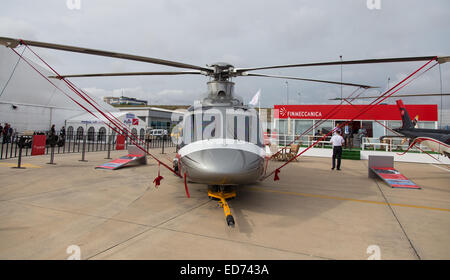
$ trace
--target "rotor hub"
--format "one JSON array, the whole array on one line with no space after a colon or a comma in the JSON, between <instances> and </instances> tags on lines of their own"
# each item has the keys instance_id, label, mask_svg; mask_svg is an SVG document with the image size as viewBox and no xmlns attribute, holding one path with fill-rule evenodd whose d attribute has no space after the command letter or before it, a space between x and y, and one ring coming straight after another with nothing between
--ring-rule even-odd
<instances>
[{"instance_id":1,"label":"rotor hub","mask_svg":"<svg viewBox=\"0 0 450 280\"><path fill-rule=\"evenodd\" d=\"M233 72L234 74L234 66L228 63L224 62L218 62L208 66L213 68L213 70L212 77L213 75L215 81L227 81L230 77L231 79Z\"/></svg>"}]
</instances>

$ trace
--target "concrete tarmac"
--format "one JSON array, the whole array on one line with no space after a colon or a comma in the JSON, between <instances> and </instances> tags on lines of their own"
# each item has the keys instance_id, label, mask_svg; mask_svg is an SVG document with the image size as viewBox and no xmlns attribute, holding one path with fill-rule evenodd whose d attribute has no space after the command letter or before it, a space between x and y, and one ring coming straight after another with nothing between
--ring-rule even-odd
<instances>
[{"instance_id":1,"label":"concrete tarmac","mask_svg":"<svg viewBox=\"0 0 450 280\"><path fill-rule=\"evenodd\" d=\"M366 259L377 256L383 259L450 259L450 170L446 165L395 163L395 167L403 174L423 188L419 190L392 189L381 180L368 178L367 161L342 160L342 171L330 170L331 160L326 158L301 157L299 161L282 168L279 181L273 181L273 177L254 185L238 187L238 198L230 201L231 210L236 222L235 228L227 227L223 211L216 202L208 199L206 185L188 183L191 199L186 197L183 180L172 175L168 170L161 168L161 174L164 178L157 189L152 183L158 172L158 165L150 159L148 165L123 168L115 171L94 169L97 165L107 162L106 152L86 153L87 162L80 162L81 154L55 155L55 165L48 165L49 156L23 157L26 169L14 169L17 159L0 160L0 259L66 259L74 253L67 248L72 245L79 246L82 259ZM153 150L156 155L170 165L174 149L167 149L163 156L160 150ZM111 157L118 158L127 151L114 151ZM270 162L269 171L282 163Z\"/></svg>"}]
</instances>

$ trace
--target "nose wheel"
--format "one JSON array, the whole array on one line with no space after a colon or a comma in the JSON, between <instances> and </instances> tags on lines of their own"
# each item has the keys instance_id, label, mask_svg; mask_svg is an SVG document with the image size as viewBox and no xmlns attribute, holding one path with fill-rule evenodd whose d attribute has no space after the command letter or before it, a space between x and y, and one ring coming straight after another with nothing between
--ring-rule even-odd
<instances>
[{"instance_id":1,"label":"nose wheel","mask_svg":"<svg viewBox=\"0 0 450 280\"><path fill-rule=\"evenodd\" d=\"M234 219L231 213L227 200L236 197L236 191L230 186L208 186L208 196L212 199L218 200L219 206L223 208L226 219L227 225L231 227L234 227L235 223Z\"/></svg>"}]
</instances>

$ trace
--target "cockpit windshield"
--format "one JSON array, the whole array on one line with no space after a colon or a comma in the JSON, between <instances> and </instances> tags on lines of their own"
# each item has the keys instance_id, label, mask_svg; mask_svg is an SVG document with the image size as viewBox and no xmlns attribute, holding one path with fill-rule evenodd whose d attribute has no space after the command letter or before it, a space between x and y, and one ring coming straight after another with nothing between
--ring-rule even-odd
<instances>
[{"instance_id":1,"label":"cockpit windshield","mask_svg":"<svg viewBox=\"0 0 450 280\"><path fill-rule=\"evenodd\" d=\"M262 130L258 114L256 110L250 108L226 107L228 108L213 107L190 111L184 116L182 137L183 141L183 146L189 143L201 140L216 139L230 139L248 142L261 146L263 145Z\"/></svg>"}]
</instances>

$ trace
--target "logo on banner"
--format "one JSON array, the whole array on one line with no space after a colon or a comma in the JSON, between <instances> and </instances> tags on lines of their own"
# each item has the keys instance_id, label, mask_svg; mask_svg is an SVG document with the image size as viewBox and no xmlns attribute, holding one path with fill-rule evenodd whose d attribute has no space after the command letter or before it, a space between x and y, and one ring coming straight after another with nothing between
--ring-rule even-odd
<instances>
[{"instance_id":1,"label":"logo on banner","mask_svg":"<svg viewBox=\"0 0 450 280\"><path fill-rule=\"evenodd\" d=\"M318 111L289 111L285 108L287 107L282 107L279 109L279 113L280 117L284 118L289 117L293 118L297 117L304 118L321 118L322 116L322 112Z\"/></svg>"},{"instance_id":2,"label":"logo on banner","mask_svg":"<svg viewBox=\"0 0 450 280\"><path fill-rule=\"evenodd\" d=\"M132 125L139 125L139 119L135 118L133 119L132 120Z\"/></svg>"}]
</instances>

